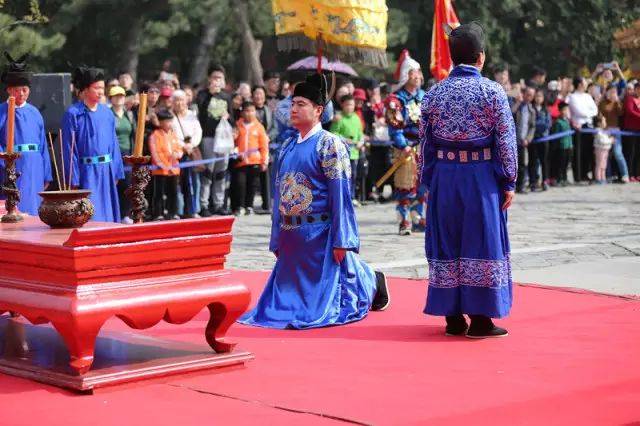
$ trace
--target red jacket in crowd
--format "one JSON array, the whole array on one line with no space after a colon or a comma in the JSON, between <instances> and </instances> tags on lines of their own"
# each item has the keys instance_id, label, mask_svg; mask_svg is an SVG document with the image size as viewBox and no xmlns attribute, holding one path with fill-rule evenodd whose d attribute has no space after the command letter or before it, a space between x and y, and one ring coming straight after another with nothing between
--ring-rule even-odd
<instances>
[{"instance_id":1,"label":"red jacket in crowd","mask_svg":"<svg viewBox=\"0 0 640 426\"><path fill-rule=\"evenodd\" d=\"M624 128L628 130L635 130L640 131L640 98L631 95L627 95L625 99L624 110Z\"/></svg>"}]
</instances>

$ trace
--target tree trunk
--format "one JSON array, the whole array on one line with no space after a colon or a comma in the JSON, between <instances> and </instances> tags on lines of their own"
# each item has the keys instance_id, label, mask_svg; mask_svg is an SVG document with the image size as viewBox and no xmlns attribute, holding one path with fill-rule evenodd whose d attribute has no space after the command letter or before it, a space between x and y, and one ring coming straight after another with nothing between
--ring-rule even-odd
<instances>
[{"instance_id":1,"label":"tree trunk","mask_svg":"<svg viewBox=\"0 0 640 426\"><path fill-rule=\"evenodd\" d=\"M124 47L121 60L121 68L120 72L126 72L131 74L134 82L137 81L137 71L139 60L139 48L141 43L142 27L144 23L142 14L140 14L130 22L125 38Z\"/></svg>"},{"instance_id":2,"label":"tree trunk","mask_svg":"<svg viewBox=\"0 0 640 426\"><path fill-rule=\"evenodd\" d=\"M262 47L262 42L254 38L251 28L249 24L247 6L246 0L239 0L233 3L232 8L239 25L242 39L244 64L245 63L248 79L252 85L263 85L263 70L260 61L260 55Z\"/></svg>"},{"instance_id":3,"label":"tree trunk","mask_svg":"<svg viewBox=\"0 0 640 426\"><path fill-rule=\"evenodd\" d=\"M195 50L194 56L187 83L190 84L202 83L206 78L210 61L210 57L209 53L216 40L219 26L214 19L208 19L204 24L199 42Z\"/></svg>"}]
</instances>

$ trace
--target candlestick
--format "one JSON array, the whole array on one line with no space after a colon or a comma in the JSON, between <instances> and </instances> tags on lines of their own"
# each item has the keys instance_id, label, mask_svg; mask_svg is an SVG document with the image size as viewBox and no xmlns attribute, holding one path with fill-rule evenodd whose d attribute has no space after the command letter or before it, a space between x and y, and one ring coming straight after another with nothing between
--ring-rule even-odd
<instances>
[{"instance_id":1,"label":"candlestick","mask_svg":"<svg viewBox=\"0 0 640 426\"><path fill-rule=\"evenodd\" d=\"M11 96L8 99L8 106L6 142L6 152L10 154L13 153L14 145L14 140L15 118L15 97Z\"/></svg>"},{"instance_id":2,"label":"candlestick","mask_svg":"<svg viewBox=\"0 0 640 426\"><path fill-rule=\"evenodd\" d=\"M6 196L6 207L7 213L0 218L1 223L14 223L22 221L23 217L18 213L17 206L20 200L20 193L16 183L20 174L16 169L15 164L16 160L22 155L20 153L10 152L12 153L7 152L3 153L0 153L0 159L4 160L5 170L5 178L1 189Z\"/></svg>"},{"instance_id":3,"label":"candlestick","mask_svg":"<svg viewBox=\"0 0 640 426\"><path fill-rule=\"evenodd\" d=\"M151 156L135 156L124 156L125 163L132 166L131 180L129 185L125 191L125 194L129 200L131 205L131 210L129 217L137 224L144 222L145 213L148 207L148 203L145 196L145 190L151 179L151 173L147 165L151 160Z\"/></svg>"},{"instance_id":4,"label":"candlestick","mask_svg":"<svg viewBox=\"0 0 640 426\"><path fill-rule=\"evenodd\" d=\"M136 128L135 142L133 154L134 157L140 157L142 156L145 125L146 118L147 104L147 93L142 93L140 97L140 103L138 113L137 130Z\"/></svg>"}]
</instances>

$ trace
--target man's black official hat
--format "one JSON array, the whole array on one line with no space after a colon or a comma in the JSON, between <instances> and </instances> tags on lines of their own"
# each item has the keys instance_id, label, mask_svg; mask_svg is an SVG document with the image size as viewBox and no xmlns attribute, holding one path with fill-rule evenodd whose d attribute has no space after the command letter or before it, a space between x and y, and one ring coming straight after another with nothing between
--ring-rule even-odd
<instances>
[{"instance_id":1,"label":"man's black official hat","mask_svg":"<svg viewBox=\"0 0 640 426\"><path fill-rule=\"evenodd\" d=\"M26 61L28 57L28 53L15 60L11 57L9 53L5 51L4 54L8 61L8 63L2 73L0 79L7 87L24 86L30 86L32 73L27 71L27 65Z\"/></svg>"},{"instance_id":2,"label":"man's black official hat","mask_svg":"<svg viewBox=\"0 0 640 426\"><path fill-rule=\"evenodd\" d=\"M462 64L467 64L472 65L476 63L479 54L483 52L485 47L484 32L481 26L475 22L459 26L451 31L449 35L449 46L452 60L455 65Z\"/></svg>"},{"instance_id":3,"label":"man's black official hat","mask_svg":"<svg viewBox=\"0 0 640 426\"><path fill-rule=\"evenodd\" d=\"M307 77L305 81L297 84L294 90L293 97L303 97L318 105L324 106L328 103L329 99L327 78L324 74L316 73Z\"/></svg>"},{"instance_id":4,"label":"man's black official hat","mask_svg":"<svg viewBox=\"0 0 640 426\"><path fill-rule=\"evenodd\" d=\"M103 70L99 68L88 67L84 66L79 66L74 69L72 76L72 82L75 88L81 91L85 89L95 82L99 81L103 81L105 79Z\"/></svg>"}]
</instances>

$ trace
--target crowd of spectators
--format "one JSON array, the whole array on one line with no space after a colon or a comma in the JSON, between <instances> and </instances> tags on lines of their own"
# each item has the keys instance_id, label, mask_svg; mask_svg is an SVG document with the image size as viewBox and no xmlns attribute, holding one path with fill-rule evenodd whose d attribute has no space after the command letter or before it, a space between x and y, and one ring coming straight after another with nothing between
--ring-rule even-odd
<instances>
[{"instance_id":1,"label":"crowd of spectators","mask_svg":"<svg viewBox=\"0 0 640 426\"><path fill-rule=\"evenodd\" d=\"M283 81L277 72L264 73L264 86L251 87L247 82L229 83L224 68L215 65L210 69L206 87L199 88L181 84L176 74L168 72L164 66L157 81L141 83L137 89L148 94L145 134L145 152L151 156L154 167L152 183L148 188L149 218L155 220L202 217L230 213L241 215L271 212L272 173L280 144L292 133L287 122L287 100L296 82ZM574 184L640 181L640 135L620 131L640 132L640 84L636 81L626 81L617 62L599 64L590 78L560 77L548 82L545 70L536 68L528 81L511 82L508 66L493 69L493 77L505 90L514 116L518 149L519 174L517 180L517 193L546 191L551 186ZM354 204L386 201L374 184L391 167L391 145L385 118L384 100L390 91L390 86L372 79L358 79L358 87L349 79L339 79L332 102L323 116L323 125L349 144L352 169L352 195ZM107 82L106 99L116 117L116 132L123 155L130 154L134 139L139 98L130 74L124 73ZM122 216L126 222L127 201L123 194L128 182L123 180L118 186ZM261 199L256 208L256 194Z\"/></svg>"},{"instance_id":2,"label":"crowd of spectators","mask_svg":"<svg viewBox=\"0 0 640 426\"><path fill-rule=\"evenodd\" d=\"M520 193L543 191L552 186L565 186L569 184L595 184L640 182L640 99L640 84L635 80L626 82L618 62L600 63L589 78L579 77L574 78L562 77L549 81L544 70L535 68L529 80L511 83L507 66L498 67L494 71L494 79L506 90L516 125L519 170L516 189Z\"/></svg>"}]
</instances>

